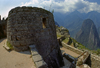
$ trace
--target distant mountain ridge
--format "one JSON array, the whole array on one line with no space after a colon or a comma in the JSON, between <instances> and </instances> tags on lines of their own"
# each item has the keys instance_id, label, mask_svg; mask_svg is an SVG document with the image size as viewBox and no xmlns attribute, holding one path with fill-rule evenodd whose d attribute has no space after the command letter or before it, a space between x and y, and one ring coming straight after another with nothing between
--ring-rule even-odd
<instances>
[{"instance_id":1,"label":"distant mountain ridge","mask_svg":"<svg viewBox=\"0 0 100 68\"><path fill-rule=\"evenodd\" d=\"M80 30L76 35L75 39L80 43L87 47L87 48L91 49L95 49L100 48L100 42L98 33L96 27L94 23L91 19L88 19L84 20L84 21Z\"/></svg>"},{"instance_id":2,"label":"distant mountain ridge","mask_svg":"<svg viewBox=\"0 0 100 68\"><path fill-rule=\"evenodd\" d=\"M92 11L88 13L81 13L77 11L74 11L74 12L67 14L60 14L58 13L57 15L56 11L54 14L56 23L57 21L59 25L62 26L63 26L69 30L71 37L75 38L76 33L79 31L82 25L82 23L85 19L89 19L93 20L95 25L97 26L95 27L99 30L97 30L100 36L100 29L99 31L100 26L99 22L100 24L100 13L96 12L97 11Z\"/></svg>"}]
</instances>

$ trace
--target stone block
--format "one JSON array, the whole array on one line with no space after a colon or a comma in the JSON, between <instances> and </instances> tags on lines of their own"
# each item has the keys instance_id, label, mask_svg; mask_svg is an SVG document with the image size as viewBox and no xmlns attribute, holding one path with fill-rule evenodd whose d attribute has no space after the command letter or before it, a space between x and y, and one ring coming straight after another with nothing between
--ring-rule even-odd
<instances>
[{"instance_id":1,"label":"stone block","mask_svg":"<svg viewBox=\"0 0 100 68\"><path fill-rule=\"evenodd\" d=\"M18 41L11 41L11 44L15 46L20 46L20 42Z\"/></svg>"},{"instance_id":2,"label":"stone block","mask_svg":"<svg viewBox=\"0 0 100 68\"><path fill-rule=\"evenodd\" d=\"M12 50L7 46L7 40L3 46L7 51L8 51Z\"/></svg>"},{"instance_id":3,"label":"stone block","mask_svg":"<svg viewBox=\"0 0 100 68\"><path fill-rule=\"evenodd\" d=\"M41 54L40 56L39 54L37 55L32 56L34 62L38 62L42 60Z\"/></svg>"},{"instance_id":4,"label":"stone block","mask_svg":"<svg viewBox=\"0 0 100 68\"><path fill-rule=\"evenodd\" d=\"M29 47L31 51L32 56L37 55L39 54L35 46L36 45L29 45Z\"/></svg>"},{"instance_id":5,"label":"stone block","mask_svg":"<svg viewBox=\"0 0 100 68\"><path fill-rule=\"evenodd\" d=\"M37 55L39 54L36 49L32 50L31 51L32 56Z\"/></svg>"},{"instance_id":6,"label":"stone block","mask_svg":"<svg viewBox=\"0 0 100 68\"><path fill-rule=\"evenodd\" d=\"M27 46L17 47L14 46L14 50L19 52L22 51L28 50L28 47Z\"/></svg>"},{"instance_id":7,"label":"stone block","mask_svg":"<svg viewBox=\"0 0 100 68\"><path fill-rule=\"evenodd\" d=\"M30 50L31 49L35 49L35 45L29 45Z\"/></svg>"},{"instance_id":8,"label":"stone block","mask_svg":"<svg viewBox=\"0 0 100 68\"><path fill-rule=\"evenodd\" d=\"M25 41L20 41L20 45L23 46L27 45Z\"/></svg>"},{"instance_id":9,"label":"stone block","mask_svg":"<svg viewBox=\"0 0 100 68\"><path fill-rule=\"evenodd\" d=\"M35 62L37 68L48 68L46 63L42 60L43 61Z\"/></svg>"}]
</instances>

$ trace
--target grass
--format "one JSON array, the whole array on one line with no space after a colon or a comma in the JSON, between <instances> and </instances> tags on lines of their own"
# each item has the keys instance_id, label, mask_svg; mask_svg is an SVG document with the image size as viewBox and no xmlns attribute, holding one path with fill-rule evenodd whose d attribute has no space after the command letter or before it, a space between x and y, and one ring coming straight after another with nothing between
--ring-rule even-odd
<instances>
[{"instance_id":1,"label":"grass","mask_svg":"<svg viewBox=\"0 0 100 68\"><path fill-rule=\"evenodd\" d=\"M7 46L12 50L13 50L13 46L10 44L11 43L7 41Z\"/></svg>"},{"instance_id":2,"label":"grass","mask_svg":"<svg viewBox=\"0 0 100 68\"><path fill-rule=\"evenodd\" d=\"M77 64L79 66L83 64L83 62L82 61L78 61Z\"/></svg>"},{"instance_id":3,"label":"grass","mask_svg":"<svg viewBox=\"0 0 100 68\"><path fill-rule=\"evenodd\" d=\"M57 38L60 37L62 37L62 35L58 34L57 33Z\"/></svg>"},{"instance_id":4,"label":"grass","mask_svg":"<svg viewBox=\"0 0 100 68\"><path fill-rule=\"evenodd\" d=\"M63 40L64 43L68 43L69 39L70 38L65 38L67 39Z\"/></svg>"},{"instance_id":5,"label":"grass","mask_svg":"<svg viewBox=\"0 0 100 68\"><path fill-rule=\"evenodd\" d=\"M68 44L83 51L87 50L88 51L94 54L96 54L96 55L100 55L100 49L97 49L97 50L91 50L87 48L85 46L75 40L74 38L71 38L71 40L68 37L65 37L65 39L63 39L63 41L64 43ZM63 35L61 35L61 29L62 29L62 26L61 27L57 27L57 39L58 37L62 37ZM66 33L67 32L69 31L67 29L63 31L62 32ZM72 40L72 42L70 42ZM81 64L80 62L79 64ZM65 31L65 32L64 31Z\"/></svg>"},{"instance_id":6,"label":"grass","mask_svg":"<svg viewBox=\"0 0 100 68\"><path fill-rule=\"evenodd\" d=\"M98 50L92 50L92 54L93 53L97 55L100 55L100 49L96 49Z\"/></svg>"},{"instance_id":7,"label":"grass","mask_svg":"<svg viewBox=\"0 0 100 68\"><path fill-rule=\"evenodd\" d=\"M74 47L74 43L72 42L70 45Z\"/></svg>"}]
</instances>

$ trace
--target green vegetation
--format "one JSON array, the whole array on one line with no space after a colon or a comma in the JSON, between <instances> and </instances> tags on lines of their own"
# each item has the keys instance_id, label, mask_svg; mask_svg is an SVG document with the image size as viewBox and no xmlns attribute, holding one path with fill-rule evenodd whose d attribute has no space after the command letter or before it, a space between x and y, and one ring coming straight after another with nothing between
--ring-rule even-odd
<instances>
[{"instance_id":1,"label":"green vegetation","mask_svg":"<svg viewBox=\"0 0 100 68\"><path fill-rule=\"evenodd\" d=\"M85 47L85 46L78 42L74 39L72 37L72 39L75 44L75 46L73 46L81 50L87 50L92 53L98 55L100 55L100 49L95 50L91 50ZM76 46L76 44L77 44L77 45Z\"/></svg>"},{"instance_id":2,"label":"green vegetation","mask_svg":"<svg viewBox=\"0 0 100 68\"><path fill-rule=\"evenodd\" d=\"M87 49L85 46L81 45L77 48L82 50Z\"/></svg>"},{"instance_id":3,"label":"green vegetation","mask_svg":"<svg viewBox=\"0 0 100 68\"><path fill-rule=\"evenodd\" d=\"M69 42L69 38L67 38L63 40L64 43L68 43Z\"/></svg>"},{"instance_id":4,"label":"green vegetation","mask_svg":"<svg viewBox=\"0 0 100 68\"><path fill-rule=\"evenodd\" d=\"M62 35L57 33L57 38L60 37L62 37Z\"/></svg>"},{"instance_id":5,"label":"green vegetation","mask_svg":"<svg viewBox=\"0 0 100 68\"><path fill-rule=\"evenodd\" d=\"M11 43L7 41L7 46L12 50L13 50L13 46L10 44Z\"/></svg>"},{"instance_id":6,"label":"green vegetation","mask_svg":"<svg viewBox=\"0 0 100 68\"><path fill-rule=\"evenodd\" d=\"M76 64L79 66L83 64L83 63L84 62L80 61Z\"/></svg>"},{"instance_id":7,"label":"green vegetation","mask_svg":"<svg viewBox=\"0 0 100 68\"><path fill-rule=\"evenodd\" d=\"M86 49L84 50L89 50L89 49L85 47L85 46L78 42L73 38L71 38L74 44L74 48L75 47L79 49L83 50Z\"/></svg>"},{"instance_id":8,"label":"green vegetation","mask_svg":"<svg viewBox=\"0 0 100 68\"><path fill-rule=\"evenodd\" d=\"M91 50L85 47L85 46L78 42L73 38L72 39L68 33L69 31L68 30L64 28L64 30L62 26L60 27L56 26L57 36L58 37L62 37L62 36L66 38L62 38L64 39L62 41L67 44L79 49L83 51L87 50L88 51L94 54L99 55L100 55L100 49L95 50ZM62 32L63 34L64 35L61 34ZM79 64L81 64L80 62ZM68 37L68 35L69 35L69 36Z\"/></svg>"},{"instance_id":9,"label":"green vegetation","mask_svg":"<svg viewBox=\"0 0 100 68\"><path fill-rule=\"evenodd\" d=\"M98 50L92 50L92 54L93 53L97 55L100 55L100 49L96 49Z\"/></svg>"}]
</instances>

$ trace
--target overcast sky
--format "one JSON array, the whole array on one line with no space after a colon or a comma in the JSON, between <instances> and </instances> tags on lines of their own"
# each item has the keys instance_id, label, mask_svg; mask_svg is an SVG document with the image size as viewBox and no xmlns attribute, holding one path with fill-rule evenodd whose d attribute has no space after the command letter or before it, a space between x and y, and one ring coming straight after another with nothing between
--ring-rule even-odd
<instances>
[{"instance_id":1,"label":"overcast sky","mask_svg":"<svg viewBox=\"0 0 100 68\"><path fill-rule=\"evenodd\" d=\"M19 6L26 6L39 7L44 8L48 10L53 10L54 8L54 12L59 12L63 13L72 12L76 10L82 13L87 13L91 11L96 11L100 13L100 0L0 0L0 15L3 17L7 17L8 16L8 12L13 8Z\"/></svg>"}]
</instances>

